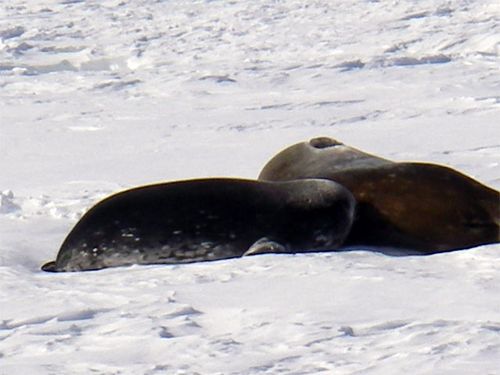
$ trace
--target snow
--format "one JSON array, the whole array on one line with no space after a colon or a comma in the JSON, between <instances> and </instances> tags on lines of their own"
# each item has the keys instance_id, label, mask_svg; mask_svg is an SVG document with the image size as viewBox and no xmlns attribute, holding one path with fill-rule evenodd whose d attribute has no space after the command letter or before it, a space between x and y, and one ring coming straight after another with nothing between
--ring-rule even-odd
<instances>
[{"instance_id":1,"label":"snow","mask_svg":"<svg viewBox=\"0 0 500 375\"><path fill-rule=\"evenodd\" d=\"M215 1L21 0L0 4L0 374L371 374L500 374L500 272L498 244L424 257L394 257L366 251L299 255L266 255L225 261L174 266L137 266L82 273L52 274L40 272L39 265L54 258L62 240L83 212L103 197L118 190L147 183L208 176L256 177L266 161L285 146L317 136L331 136L355 147L392 159L429 161L454 167L493 187L499 189L500 131L500 5L496 0L418 1Z\"/></svg>"}]
</instances>

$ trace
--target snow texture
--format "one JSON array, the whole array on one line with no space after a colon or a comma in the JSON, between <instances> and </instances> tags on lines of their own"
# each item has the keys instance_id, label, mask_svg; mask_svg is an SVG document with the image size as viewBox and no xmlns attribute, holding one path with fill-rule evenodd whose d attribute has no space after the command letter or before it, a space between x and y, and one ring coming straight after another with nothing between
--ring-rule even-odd
<instances>
[{"instance_id":1,"label":"snow texture","mask_svg":"<svg viewBox=\"0 0 500 375\"><path fill-rule=\"evenodd\" d=\"M500 244L426 257L394 257L366 251L299 255L265 255L219 262L172 266L137 266L82 273L52 274L40 272L39 265L54 258L63 239L84 211L111 192L146 183L209 176L235 176L255 178L266 161L285 146L316 136L331 136L353 146L389 159L427 161L451 166L498 189L500 185L500 4L497 0L415 1L333 1L101 0L22 0L0 3L0 375L99 374L500 374Z\"/></svg>"}]
</instances>

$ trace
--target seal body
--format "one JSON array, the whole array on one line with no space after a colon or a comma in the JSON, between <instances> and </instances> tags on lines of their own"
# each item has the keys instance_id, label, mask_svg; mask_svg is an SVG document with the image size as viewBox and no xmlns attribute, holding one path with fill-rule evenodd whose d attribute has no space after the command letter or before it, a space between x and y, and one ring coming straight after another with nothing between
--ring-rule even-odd
<instances>
[{"instance_id":1,"label":"seal body","mask_svg":"<svg viewBox=\"0 0 500 375\"><path fill-rule=\"evenodd\" d=\"M414 250L427 254L454 250L498 242L500 235L499 221L500 211L500 196L498 192L453 169L435 164L395 162L371 155L328 138L317 138L307 142L296 144L281 152L268 162L258 179L279 181L304 178L326 178L338 182L350 190L357 200L356 217L351 231L344 246L370 246Z\"/></svg>"},{"instance_id":2,"label":"seal body","mask_svg":"<svg viewBox=\"0 0 500 375\"><path fill-rule=\"evenodd\" d=\"M336 249L342 244L352 225L355 201L350 192L338 184L331 181L310 179L286 182L264 182L235 179L200 179L144 186L118 193L103 200L88 211L75 226L64 241L55 261L46 264L42 269L49 271L79 271L134 264L168 264L223 259L268 252L300 252Z\"/></svg>"}]
</instances>

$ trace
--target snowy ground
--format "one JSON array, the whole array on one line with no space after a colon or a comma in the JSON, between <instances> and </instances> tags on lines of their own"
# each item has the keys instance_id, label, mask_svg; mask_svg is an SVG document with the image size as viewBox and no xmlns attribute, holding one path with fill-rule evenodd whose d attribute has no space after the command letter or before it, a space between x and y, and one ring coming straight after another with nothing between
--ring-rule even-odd
<instances>
[{"instance_id":1,"label":"snowy ground","mask_svg":"<svg viewBox=\"0 0 500 375\"><path fill-rule=\"evenodd\" d=\"M392 257L364 251L293 256L273 255L181 266L139 266L73 274L49 274L39 271L40 264L55 257L60 243L81 214L102 197L117 190L146 183L204 176L237 176L255 178L266 161L283 147L318 135L332 136L355 147L393 159L431 161L454 167L496 188L500 188L500 5L497 0L417 1L217 1L19 0L0 4L0 365L0 374L394 374L500 374L500 244L426 257Z\"/></svg>"}]
</instances>

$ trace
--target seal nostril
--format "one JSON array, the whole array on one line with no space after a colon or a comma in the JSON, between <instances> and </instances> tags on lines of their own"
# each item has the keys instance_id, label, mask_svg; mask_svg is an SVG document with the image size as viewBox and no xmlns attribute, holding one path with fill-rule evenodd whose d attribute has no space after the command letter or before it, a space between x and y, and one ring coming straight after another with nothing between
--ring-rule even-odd
<instances>
[{"instance_id":1,"label":"seal nostril","mask_svg":"<svg viewBox=\"0 0 500 375\"><path fill-rule=\"evenodd\" d=\"M342 143L337 141L334 139L327 137L318 137L310 140L309 142L312 147L320 149L342 145Z\"/></svg>"}]
</instances>

